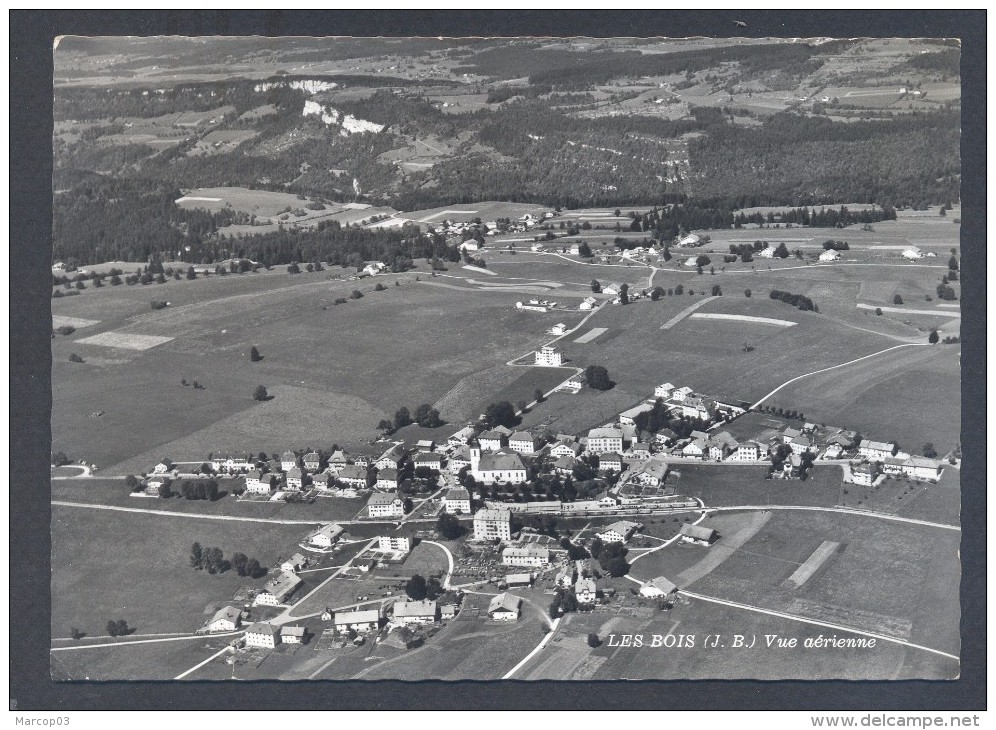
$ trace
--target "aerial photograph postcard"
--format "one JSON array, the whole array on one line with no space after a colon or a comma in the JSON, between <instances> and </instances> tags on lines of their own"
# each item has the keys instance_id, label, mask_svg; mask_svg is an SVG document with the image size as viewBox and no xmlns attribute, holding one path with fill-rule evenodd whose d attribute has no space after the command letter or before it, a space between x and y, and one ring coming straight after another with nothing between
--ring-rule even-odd
<instances>
[{"instance_id":1,"label":"aerial photograph postcard","mask_svg":"<svg viewBox=\"0 0 996 730\"><path fill-rule=\"evenodd\" d=\"M952 680L960 677L961 343L961 45L952 38L216 37L62 36L54 44L51 308L51 618L50 674L53 680L314 680Z\"/></svg>"}]
</instances>

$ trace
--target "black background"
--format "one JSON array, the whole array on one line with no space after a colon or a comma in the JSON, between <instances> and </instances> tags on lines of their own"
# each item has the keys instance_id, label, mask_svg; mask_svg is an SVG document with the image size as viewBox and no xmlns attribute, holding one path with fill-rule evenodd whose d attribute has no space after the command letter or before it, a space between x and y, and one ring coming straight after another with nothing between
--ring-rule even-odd
<instances>
[{"instance_id":1,"label":"black background","mask_svg":"<svg viewBox=\"0 0 996 730\"><path fill-rule=\"evenodd\" d=\"M10 708L20 710L221 710L334 709L683 710L978 710L986 707L985 285L986 11L651 11L622 9L605 11L10 11L10 435ZM962 38L962 51L962 393L962 676L958 681L848 682L669 681L617 682L280 682L228 683L188 682L51 682L49 675L50 619L50 517L49 478L51 385L50 312L52 117L52 51L54 37L61 35L153 35L560 36L937 37ZM734 19L747 21L747 29L734 25Z\"/></svg>"}]
</instances>

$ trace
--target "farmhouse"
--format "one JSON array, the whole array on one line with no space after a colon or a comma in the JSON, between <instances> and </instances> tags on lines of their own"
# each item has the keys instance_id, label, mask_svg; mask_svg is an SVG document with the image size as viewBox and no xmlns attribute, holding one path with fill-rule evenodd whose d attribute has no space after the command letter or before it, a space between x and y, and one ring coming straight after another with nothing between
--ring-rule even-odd
<instances>
[{"instance_id":1,"label":"farmhouse","mask_svg":"<svg viewBox=\"0 0 996 730\"><path fill-rule=\"evenodd\" d=\"M393 468L383 468L378 471L376 484L375 485L378 490L392 491L393 492L397 490L399 481L398 471Z\"/></svg>"},{"instance_id":2,"label":"farmhouse","mask_svg":"<svg viewBox=\"0 0 996 730\"><path fill-rule=\"evenodd\" d=\"M367 504L368 515L372 518L383 517L391 518L404 516L404 511L403 502L396 494L378 493L372 494Z\"/></svg>"},{"instance_id":3,"label":"farmhouse","mask_svg":"<svg viewBox=\"0 0 996 730\"><path fill-rule=\"evenodd\" d=\"M682 403L690 396L694 396L694 392L689 386L684 386L684 387L676 389L672 392L671 400L677 403Z\"/></svg>"},{"instance_id":4,"label":"farmhouse","mask_svg":"<svg viewBox=\"0 0 996 730\"><path fill-rule=\"evenodd\" d=\"M448 469L451 474L458 474L463 468L471 466L470 447L464 446L459 448L451 454L448 463Z\"/></svg>"},{"instance_id":5,"label":"farmhouse","mask_svg":"<svg viewBox=\"0 0 996 730\"><path fill-rule=\"evenodd\" d=\"M848 450L852 449L856 446L858 442L857 438L858 434L852 431L840 431L828 439L828 443L838 445L843 449Z\"/></svg>"},{"instance_id":6,"label":"farmhouse","mask_svg":"<svg viewBox=\"0 0 996 730\"><path fill-rule=\"evenodd\" d=\"M311 479L311 486L315 489L322 491L328 490L332 484L334 478L329 472L323 472L314 475Z\"/></svg>"},{"instance_id":7,"label":"farmhouse","mask_svg":"<svg viewBox=\"0 0 996 730\"><path fill-rule=\"evenodd\" d=\"M442 500L444 511L450 514L471 514L471 504L469 491L462 487L456 487L448 490L445 494Z\"/></svg>"},{"instance_id":8,"label":"farmhouse","mask_svg":"<svg viewBox=\"0 0 996 730\"><path fill-rule=\"evenodd\" d=\"M467 444L470 438L474 437L474 429L470 426L465 426L450 436L447 441L450 446L455 447Z\"/></svg>"},{"instance_id":9,"label":"farmhouse","mask_svg":"<svg viewBox=\"0 0 996 730\"><path fill-rule=\"evenodd\" d=\"M292 451L286 451L280 456L281 467L282 471L287 471L297 466L298 462L298 456Z\"/></svg>"},{"instance_id":10,"label":"farmhouse","mask_svg":"<svg viewBox=\"0 0 996 730\"><path fill-rule=\"evenodd\" d=\"M917 260L922 259L924 255L922 251L918 248L914 246L911 246L902 251L902 258L909 260Z\"/></svg>"},{"instance_id":11,"label":"farmhouse","mask_svg":"<svg viewBox=\"0 0 996 730\"><path fill-rule=\"evenodd\" d=\"M570 588L573 584L576 577L576 570L573 563L569 563L559 571L555 578L555 583L557 587L564 588Z\"/></svg>"},{"instance_id":12,"label":"farmhouse","mask_svg":"<svg viewBox=\"0 0 996 730\"><path fill-rule=\"evenodd\" d=\"M164 475L172 472L174 467L173 462L169 459L165 459L157 464L153 467L152 473L158 475Z\"/></svg>"},{"instance_id":13,"label":"farmhouse","mask_svg":"<svg viewBox=\"0 0 996 730\"><path fill-rule=\"evenodd\" d=\"M292 572L282 571L279 575L267 582L264 587L255 597L254 605L262 605L275 606L283 604L302 584L302 579Z\"/></svg>"},{"instance_id":14,"label":"farmhouse","mask_svg":"<svg viewBox=\"0 0 996 730\"><path fill-rule=\"evenodd\" d=\"M371 463L371 459L367 455L361 454L354 457L353 461L353 465L365 468L369 468Z\"/></svg>"},{"instance_id":15,"label":"farmhouse","mask_svg":"<svg viewBox=\"0 0 996 730\"><path fill-rule=\"evenodd\" d=\"M225 606L217 611L207 625L207 631L212 632L229 632L234 631L240 627L243 613L239 608L232 606Z\"/></svg>"},{"instance_id":16,"label":"farmhouse","mask_svg":"<svg viewBox=\"0 0 996 730\"><path fill-rule=\"evenodd\" d=\"M668 467L667 463L659 459L649 459L638 467L632 474L627 481L630 483L635 483L645 486L660 487L664 482L668 471Z\"/></svg>"},{"instance_id":17,"label":"farmhouse","mask_svg":"<svg viewBox=\"0 0 996 730\"><path fill-rule=\"evenodd\" d=\"M730 454L735 452L739 447L739 442L727 431L722 431L713 435L708 441L709 455L711 459L718 461L724 461Z\"/></svg>"},{"instance_id":18,"label":"farmhouse","mask_svg":"<svg viewBox=\"0 0 996 730\"><path fill-rule=\"evenodd\" d=\"M383 453L379 459L375 463L376 469L399 469L407 457L406 450L402 444L396 444Z\"/></svg>"},{"instance_id":19,"label":"farmhouse","mask_svg":"<svg viewBox=\"0 0 996 730\"><path fill-rule=\"evenodd\" d=\"M535 353L535 365L547 367L561 367L563 360L562 353L556 350L551 346L545 346Z\"/></svg>"},{"instance_id":20,"label":"farmhouse","mask_svg":"<svg viewBox=\"0 0 996 730\"><path fill-rule=\"evenodd\" d=\"M489 604L488 613L490 619L497 621L517 621L519 617L519 613L522 599L507 592L499 594L492 598Z\"/></svg>"},{"instance_id":21,"label":"farmhouse","mask_svg":"<svg viewBox=\"0 0 996 730\"><path fill-rule=\"evenodd\" d=\"M888 442L879 442L865 439L861 441L859 445L859 455L870 460L882 461L886 458L894 455L897 449L896 444Z\"/></svg>"},{"instance_id":22,"label":"farmhouse","mask_svg":"<svg viewBox=\"0 0 996 730\"><path fill-rule=\"evenodd\" d=\"M567 330L566 324L562 323L557 323L550 329L549 333L555 335L559 336L565 334Z\"/></svg>"},{"instance_id":23,"label":"farmhouse","mask_svg":"<svg viewBox=\"0 0 996 730\"><path fill-rule=\"evenodd\" d=\"M346 632L351 630L361 634L379 628L380 616L379 609L369 609L363 610L344 612L335 612L333 619L333 626L336 632Z\"/></svg>"},{"instance_id":24,"label":"farmhouse","mask_svg":"<svg viewBox=\"0 0 996 730\"><path fill-rule=\"evenodd\" d=\"M597 428L589 431L587 439L587 452L601 454L606 452L619 453L623 452L623 435L621 430L613 427Z\"/></svg>"},{"instance_id":25,"label":"farmhouse","mask_svg":"<svg viewBox=\"0 0 996 730\"><path fill-rule=\"evenodd\" d=\"M549 564L549 560L550 554L548 549L532 545L528 545L524 547L506 547L502 553L502 564L512 566L542 567Z\"/></svg>"},{"instance_id":26,"label":"farmhouse","mask_svg":"<svg viewBox=\"0 0 996 730\"><path fill-rule=\"evenodd\" d=\"M605 528L602 532L596 533L598 538L603 542L608 543L625 543L634 532L642 528L643 524L623 520L614 523Z\"/></svg>"},{"instance_id":27,"label":"farmhouse","mask_svg":"<svg viewBox=\"0 0 996 730\"><path fill-rule=\"evenodd\" d=\"M442 455L434 453L422 452L415 455L413 462L415 468L424 467L432 470L438 472L442 470Z\"/></svg>"},{"instance_id":28,"label":"farmhouse","mask_svg":"<svg viewBox=\"0 0 996 730\"><path fill-rule=\"evenodd\" d=\"M307 629L303 626L292 626L282 625L280 631L280 637L282 642L286 644L303 644L307 642Z\"/></svg>"},{"instance_id":29,"label":"farmhouse","mask_svg":"<svg viewBox=\"0 0 996 730\"><path fill-rule=\"evenodd\" d=\"M762 453L760 444L754 441L750 441L743 443L738 443L736 450L726 458L730 461L756 461L760 459Z\"/></svg>"},{"instance_id":30,"label":"farmhouse","mask_svg":"<svg viewBox=\"0 0 996 730\"><path fill-rule=\"evenodd\" d=\"M236 474L249 471L252 467L252 463L248 460L241 457L221 456L212 458L212 465L216 473Z\"/></svg>"},{"instance_id":31,"label":"farmhouse","mask_svg":"<svg viewBox=\"0 0 996 730\"><path fill-rule=\"evenodd\" d=\"M819 255L819 261L824 262L830 262L838 260L841 258L841 255L835 250L830 249L823 252Z\"/></svg>"},{"instance_id":32,"label":"farmhouse","mask_svg":"<svg viewBox=\"0 0 996 730\"><path fill-rule=\"evenodd\" d=\"M692 438L682 449L681 453L684 457L695 458L703 458L708 449L708 443L707 439L701 438Z\"/></svg>"},{"instance_id":33,"label":"farmhouse","mask_svg":"<svg viewBox=\"0 0 996 730\"><path fill-rule=\"evenodd\" d=\"M482 454L478 448L471 447L471 474L475 479L489 485L498 482L514 484L523 483L527 480L527 470L518 453L490 452Z\"/></svg>"},{"instance_id":34,"label":"farmhouse","mask_svg":"<svg viewBox=\"0 0 996 730\"><path fill-rule=\"evenodd\" d=\"M619 424L622 426L628 426L632 427L636 425L635 418L640 414L653 410L653 404L647 403L645 402L626 410L619 414Z\"/></svg>"},{"instance_id":35,"label":"farmhouse","mask_svg":"<svg viewBox=\"0 0 996 730\"><path fill-rule=\"evenodd\" d=\"M374 262L367 265L362 269L362 273L372 276L380 273L387 269L386 265L381 262Z\"/></svg>"},{"instance_id":36,"label":"farmhouse","mask_svg":"<svg viewBox=\"0 0 996 730\"><path fill-rule=\"evenodd\" d=\"M403 626L434 623L438 620L439 612L436 601L418 601L396 602L393 607L394 622Z\"/></svg>"},{"instance_id":37,"label":"farmhouse","mask_svg":"<svg viewBox=\"0 0 996 730\"><path fill-rule=\"evenodd\" d=\"M775 249L767 245L755 254L754 255L761 258L773 258L774 256Z\"/></svg>"},{"instance_id":38,"label":"farmhouse","mask_svg":"<svg viewBox=\"0 0 996 730\"><path fill-rule=\"evenodd\" d=\"M695 234L687 234L676 242L675 245L679 247L693 247L699 245L701 238Z\"/></svg>"},{"instance_id":39,"label":"farmhouse","mask_svg":"<svg viewBox=\"0 0 996 730\"><path fill-rule=\"evenodd\" d=\"M624 461L622 455L618 453L604 453L599 455L599 469L601 470L622 472L624 466Z\"/></svg>"},{"instance_id":40,"label":"farmhouse","mask_svg":"<svg viewBox=\"0 0 996 730\"><path fill-rule=\"evenodd\" d=\"M659 598L669 596L677 591L677 586L666 578L661 576L651 580L641 586L639 593L642 597L651 598Z\"/></svg>"},{"instance_id":41,"label":"farmhouse","mask_svg":"<svg viewBox=\"0 0 996 730\"><path fill-rule=\"evenodd\" d=\"M246 478L246 491L249 493L269 494L274 487L278 484L276 475L270 473L259 475L259 472L250 472ZM259 476L251 476L255 474Z\"/></svg>"},{"instance_id":42,"label":"farmhouse","mask_svg":"<svg viewBox=\"0 0 996 730\"><path fill-rule=\"evenodd\" d=\"M320 467L321 458L317 452L310 452L303 457L304 469L309 473L313 474L319 471Z\"/></svg>"},{"instance_id":43,"label":"farmhouse","mask_svg":"<svg viewBox=\"0 0 996 730\"><path fill-rule=\"evenodd\" d=\"M579 308L581 310L591 310L597 305L597 300L593 297L587 297L580 303Z\"/></svg>"},{"instance_id":44,"label":"farmhouse","mask_svg":"<svg viewBox=\"0 0 996 730\"><path fill-rule=\"evenodd\" d=\"M401 553L406 553L411 551L411 538L398 536L386 535L378 537L378 549L385 552L390 551Z\"/></svg>"},{"instance_id":45,"label":"farmhouse","mask_svg":"<svg viewBox=\"0 0 996 730\"><path fill-rule=\"evenodd\" d=\"M851 472L852 481L856 484L866 486L872 486L878 474L878 465L873 462L858 464L852 467Z\"/></svg>"},{"instance_id":46,"label":"farmhouse","mask_svg":"<svg viewBox=\"0 0 996 730\"><path fill-rule=\"evenodd\" d=\"M571 379L560 384L557 389L558 392L566 392L575 395L580 392L584 384L579 380L575 379Z\"/></svg>"},{"instance_id":47,"label":"farmhouse","mask_svg":"<svg viewBox=\"0 0 996 730\"><path fill-rule=\"evenodd\" d=\"M567 476L572 474L577 462L575 458L571 456L561 456L553 463L553 469L556 474L563 476Z\"/></svg>"},{"instance_id":48,"label":"farmhouse","mask_svg":"<svg viewBox=\"0 0 996 730\"><path fill-rule=\"evenodd\" d=\"M595 603L597 596L597 589L595 581L589 578L579 578L574 586L575 595L579 603L586 604Z\"/></svg>"},{"instance_id":49,"label":"farmhouse","mask_svg":"<svg viewBox=\"0 0 996 730\"><path fill-rule=\"evenodd\" d=\"M566 456L575 457L579 456L582 450L580 444L572 440L559 440L550 450L551 456L560 457Z\"/></svg>"},{"instance_id":50,"label":"farmhouse","mask_svg":"<svg viewBox=\"0 0 996 730\"><path fill-rule=\"evenodd\" d=\"M697 525L694 525L686 523L681 526L679 533L683 541L695 544L708 546L715 542L718 536L715 530Z\"/></svg>"},{"instance_id":51,"label":"farmhouse","mask_svg":"<svg viewBox=\"0 0 996 730\"><path fill-rule=\"evenodd\" d=\"M364 466L356 465L346 465L340 471L335 480L342 484L359 488L366 488L369 483L368 469Z\"/></svg>"},{"instance_id":52,"label":"farmhouse","mask_svg":"<svg viewBox=\"0 0 996 730\"><path fill-rule=\"evenodd\" d=\"M902 472L906 475L914 479L925 480L934 482L938 481L942 473L941 462L926 457L912 456L902 465Z\"/></svg>"},{"instance_id":53,"label":"farmhouse","mask_svg":"<svg viewBox=\"0 0 996 730\"><path fill-rule=\"evenodd\" d=\"M507 434L501 430L493 429L481 433L478 437L478 443L480 448L484 451L497 451L504 447L507 443Z\"/></svg>"},{"instance_id":54,"label":"farmhouse","mask_svg":"<svg viewBox=\"0 0 996 730\"><path fill-rule=\"evenodd\" d=\"M337 542L344 531L342 527L333 523L324 526L312 535L309 541L312 546L323 548L329 548L336 542Z\"/></svg>"},{"instance_id":55,"label":"farmhouse","mask_svg":"<svg viewBox=\"0 0 996 730\"><path fill-rule=\"evenodd\" d=\"M656 386L654 393L655 398L668 399L675 387L669 382Z\"/></svg>"},{"instance_id":56,"label":"farmhouse","mask_svg":"<svg viewBox=\"0 0 996 730\"><path fill-rule=\"evenodd\" d=\"M527 431L520 431L512 434L509 439L508 444L510 449L519 453L531 454L535 453L538 441L534 435Z\"/></svg>"},{"instance_id":57,"label":"farmhouse","mask_svg":"<svg viewBox=\"0 0 996 730\"><path fill-rule=\"evenodd\" d=\"M688 418L693 418L708 421L714 417L715 411L715 404L699 396L688 396L681 402L680 409L681 415Z\"/></svg>"},{"instance_id":58,"label":"farmhouse","mask_svg":"<svg viewBox=\"0 0 996 730\"><path fill-rule=\"evenodd\" d=\"M272 649L281 641L279 627L270 623L264 622L255 622L246 630L245 641L247 647L267 648Z\"/></svg>"},{"instance_id":59,"label":"farmhouse","mask_svg":"<svg viewBox=\"0 0 996 730\"><path fill-rule=\"evenodd\" d=\"M482 540L491 541L496 540L507 541L511 540L511 526L510 512L506 510L490 509L482 509L475 514L473 523L475 540Z\"/></svg>"},{"instance_id":60,"label":"farmhouse","mask_svg":"<svg viewBox=\"0 0 996 730\"><path fill-rule=\"evenodd\" d=\"M533 573L517 573L505 575L504 584L509 587L528 587L532 585L533 581Z\"/></svg>"},{"instance_id":61,"label":"farmhouse","mask_svg":"<svg viewBox=\"0 0 996 730\"><path fill-rule=\"evenodd\" d=\"M801 434L791 439L788 444L792 450L793 454L801 455L816 449L808 436L802 435Z\"/></svg>"},{"instance_id":62,"label":"farmhouse","mask_svg":"<svg viewBox=\"0 0 996 730\"><path fill-rule=\"evenodd\" d=\"M286 489L299 490L303 487L303 475L301 469L295 466L287 470L285 480L286 478Z\"/></svg>"},{"instance_id":63,"label":"farmhouse","mask_svg":"<svg viewBox=\"0 0 996 730\"><path fill-rule=\"evenodd\" d=\"M308 562L307 558L300 553L295 553L292 557L285 561L281 565L281 570L287 572L295 573L307 566Z\"/></svg>"}]
</instances>

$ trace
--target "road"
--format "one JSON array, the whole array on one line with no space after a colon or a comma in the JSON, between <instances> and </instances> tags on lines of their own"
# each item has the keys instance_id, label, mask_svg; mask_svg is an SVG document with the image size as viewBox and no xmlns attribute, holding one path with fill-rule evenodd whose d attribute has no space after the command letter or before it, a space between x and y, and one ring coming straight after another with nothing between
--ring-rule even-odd
<instances>
[{"instance_id":1,"label":"road","mask_svg":"<svg viewBox=\"0 0 996 730\"><path fill-rule=\"evenodd\" d=\"M712 296L699 300L679 313L663 324L660 328L662 330L670 329L686 318L699 308L718 297Z\"/></svg>"},{"instance_id":2,"label":"road","mask_svg":"<svg viewBox=\"0 0 996 730\"><path fill-rule=\"evenodd\" d=\"M927 346L929 343L908 343L894 346L878 352L874 353L843 363L803 374L790 379L773 390L764 396L751 406L748 410L752 410L756 408L783 388L801 379L817 374L848 366L876 356L902 348L906 347Z\"/></svg>"},{"instance_id":3,"label":"road","mask_svg":"<svg viewBox=\"0 0 996 730\"><path fill-rule=\"evenodd\" d=\"M883 513L840 507L801 506L785 505L742 505L738 506L710 507L704 509L708 513L738 511L806 511L831 512L879 519L961 532L960 526L933 522Z\"/></svg>"},{"instance_id":4,"label":"road","mask_svg":"<svg viewBox=\"0 0 996 730\"><path fill-rule=\"evenodd\" d=\"M51 504L59 506L149 514L200 519L251 522L262 523L285 524L314 525L326 523L330 520L293 520L273 518L260 518L225 515L212 515L188 512L180 512L164 510L155 510L107 505L70 502L53 500Z\"/></svg>"},{"instance_id":5,"label":"road","mask_svg":"<svg viewBox=\"0 0 996 730\"><path fill-rule=\"evenodd\" d=\"M442 549L445 553L448 561L448 570L444 581L442 587L449 590L451 578L454 572L455 567L455 563L453 554L446 546L441 543L429 540L422 540L423 543L430 544Z\"/></svg>"}]
</instances>

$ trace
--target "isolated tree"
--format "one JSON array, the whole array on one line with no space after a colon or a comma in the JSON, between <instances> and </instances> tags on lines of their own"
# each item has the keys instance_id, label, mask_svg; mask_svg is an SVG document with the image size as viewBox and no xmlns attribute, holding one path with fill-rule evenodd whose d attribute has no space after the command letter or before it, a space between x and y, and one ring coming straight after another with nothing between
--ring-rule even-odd
<instances>
[{"instance_id":1,"label":"isolated tree","mask_svg":"<svg viewBox=\"0 0 996 730\"><path fill-rule=\"evenodd\" d=\"M140 486L140 482L135 475L127 475L125 478L125 484L129 489L131 491L135 491Z\"/></svg>"},{"instance_id":2,"label":"isolated tree","mask_svg":"<svg viewBox=\"0 0 996 730\"><path fill-rule=\"evenodd\" d=\"M72 353L69 357L70 362L78 363L82 363L84 362L83 358L76 353Z\"/></svg>"},{"instance_id":3,"label":"isolated tree","mask_svg":"<svg viewBox=\"0 0 996 730\"><path fill-rule=\"evenodd\" d=\"M592 258L593 254L589 245L587 242L581 242L579 245L579 256L586 258Z\"/></svg>"},{"instance_id":4,"label":"isolated tree","mask_svg":"<svg viewBox=\"0 0 996 730\"><path fill-rule=\"evenodd\" d=\"M629 285L624 283L620 287L620 291L619 296L621 305L627 305L629 301L628 293Z\"/></svg>"},{"instance_id":5,"label":"isolated tree","mask_svg":"<svg viewBox=\"0 0 996 730\"><path fill-rule=\"evenodd\" d=\"M407 407L401 407L395 413L393 421L393 426L395 430L405 427L413 422L409 411Z\"/></svg>"},{"instance_id":6,"label":"isolated tree","mask_svg":"<svg viewBox=\"0 0 996 730\"><path fill-rule=\"evenodd\" d=\"M923 445L922 452L923 456L929 458L934 458L937 456L937 452L932 443L928 442Z\"/></svg>"},{"instance_id":7,"label":"isolated tree","mask_svg":"<svg viewBox=\"0 0 996 730\"><path fill-rule=\"evenodd\" d=\"M119 635L118 630L118 623L114 620L107 621L106 630L109 636L115 637Z\"/></svg>"},{"instance_id":8,"label":"isolated tree","mask_svg":"<svg viewBox=\"0 0 996 730\"><path fill-rule=\"evenodd\" d=\"M356 300L362 298L363 296L362 292L358 290L354 290L350 295L349 299L353 299Z\"/></svg>"},{"instance_id":9,"label":"isolated tree","mask_svg":"<svg viewBox=\"0 0 996 730\"><path fill-rule=\"evenodd\" d=\"M255 389L253 393L253 399L260 401L266 401L269 397L267 389L262 385L258 385Z\"/></svg>"},{"instance_id":10,"label":"isolated tree","mask_svg":"<svg viewBox=\"0 0 996 730\"><path fill-rule=\"evenodd\" d=\"M290 274L296 274L300 273L300 266L296 263L291 263L287 268L287 272Z\"/></svg>"},{"instance_id":11,"label":"isolated tree","mask_svg":"<svg viewBox=\"0 0 996 730\"><path fill-rule=\"evenodd\" d=\"M594 365L589 365L585 371L585 380L589 386L597 390L607 390L611 388L613 384L609 377L607 370L604 366Z\"/></svg>"},{"instance_id":12,"label":"isolated tree","mask_svg":"<svg viewBox=\"0 0 996 730\"><path fill-rule=\"evenodd\" d=\"M382 419L378 422L377 429L386 432L384 433L389 433L393 432L393 425L391 420L387 419Z\"/></svg>"},{"instance_id":13,"label":"isolated tree","mask_svg":"<svg viewBox=\"0 0 996 730\"><path fill-rule=\"evenodd\" d=\"M722 294L721 287L718 285L714 285L712 288L712 296L721 296Z\"/></svg>"},{"instance_id":14,"label":"isolated tree","mask_svg":"<svg viewBox=\"0 0 996 730\"><path fill-rule=\"evenodd\" d=\"M424 577L418 574L414 574L405 584L404 589L407 595L413 600L420 601L425 599L428 591L427 581Z\"/></svg>"},{"instance_id":15,"label":"isolated tree","mask_svg":"<svg viewBox=\"0 0 996 730\"><path fill-rule=\"evenodd\" d=\"M897 305L901 305L903 304L903 300L901 296L899 294L895 294L893 300L893 304Z\"/></svg>"},{"instance_id":16,"label":"isolated tree","mask_svg":"<svg viewBox=\"0 0 996 730\"><path fill-rule=\"evenodd\" d=\"M881 308L876 308L875 310L875 314L879 316L880 316L884 313L883 312Z\"/></svg>"},{"instance_id":17,"label":"isolated tree","mask_svg":"<svg viewBox=\"0 0 996 730\"><path fill-rule=\"evenodd\" d=\"M132 632L126 621L121 619L116 622L117 636L125 636Z\"/></svg>"},{"instance_id":18,"label":"isolated tree","mask_svg":"<svg viewBox=\"0 0 996 730\"><path fill-rule=\"evenodd\" d=\"M488 405L485 411L485 419L489 428L493 428L499 425L509 427L516 425L517 421L514 408L510 402L506 401L499 401Z\"/></svg>"},{"instance_id":19,"label":"isolated tree","mask_svg":"<svg viewBox=\"0 0 996 730\"><path fill-rule=\"evenodd\" d=\"M250 358L251 362L258 362L262 360L263 356L259 352L256 346L252 345L250 352Z\"/></svg>"},{"instance_id":20,"label":"isolated tree","mask_svg":"<svg viewBox=\"0 0 996 730\"><path fill-rule=\"evenodd\" d=\"M959 267L958 261L956 256L952 255L949 260L948 264L948 268L953 271L958 271Z\"/></svg>"},{"instance_id":21,"label":"isolated tree","mask_svg":"<svg viewBox=\"0 0 996 730\"><path fill-rule=\"evenodd\" d=\"M241 578L247 575L248 557L244 553L237 552L232 555L231 562L232 567Z\"/></svg>"},{"instance_id":22,"label":"isolated tree","mask_svg":"<svg viewBox=\"0 0 996 730\"><path fill-rule=\"evenodd\" d=\"M70 634L72 639L77 640L83 638L86 634L76 627L71 627Z\"/></svg>"},{"instance_id":23,"label":"isolated tree","mask_svg":"<svg viewBox=\"0 0 996 730\"><path fill-rule=\"evenodd\" d=\"M745 289L744 294L745 297L750 298L751 296L751 290L749 289Z\"/></svg>"},{"instance_id":24,"label":"isolated tree","mask_svg":"<svg viewBox=\"0 0 996 730\"><path fill-rule=\"evenodd\" d=\"M939 340L939 336L937 330L931 330L931 331L928 337L928 342L931 344L936 344Z\"/></svg>"},{"instance_id":25,"label":"isolated tree","mask_svg":"<svg viewBox=\"0 0 996 730\"><path fill-rule=\"evenodd\" d=\"M789 257L790 254L784 242L781 242L775 250L774 255L776 257L784 259Z\"/></svg>"},{"instance_id":26,"label":"isolated tree","mask_svg":"<svg viewBox=\"0 0 996 730\"><path fill-rule=\"evenodd\" d=\"M597 634L593 632L588 634L587 641L588 647L595 648L601 645L601 641Z\"/></svg>"},{"instance_id":27,"label":"isolated tree","mask_svg":"<svg viewBox=\"0 0 996 730\"><path fill-rule=\"evenodd\" d=\"M539 403L545 402L546 398L541 388L536 388L534 392L534 400Z\"/></svg>"},{"instance_id":28,"label":"isolated tree","mask_svg":"<svg viewBox=\"0 0 996 730\"><path fill-rule=\"evenodd\" d=\"M591 282L591 288L592 292L597 293L601 293L601 285L599 281L594 278Z\"/></svg>"},{"instance_id":29,"label":"isolated tree","mask_svg":"<svg viewBox=\"0 0 996 730\"><path fill-rule=\"evenodd\" d=\"M191 280L196 280L197 276L196 272L193 266L189 266L186 272L186 279Z\"/></svg>"},{"instance_id":30,"label":"isolated tree","mask_svg":"<svg viewBox=\"0 0 996 730\"><path fill-rule=\"evenodd\" d=\"M203 568L203 552L201 544L198 542L194 542L191 549L190 560L190 566L199 570Z\"/></svg>"},{"instance_id":31,"label":"isolated tree","mask_svg":"<svg viewBox=\"0 0 996 730\"><path fill-rule=\"evenodd\" d=\"M650 293L650 297L652 301L658 301L664 293L663 288L659 286L655 286Z\"/></svg>"}]
</instances>

